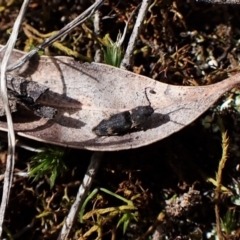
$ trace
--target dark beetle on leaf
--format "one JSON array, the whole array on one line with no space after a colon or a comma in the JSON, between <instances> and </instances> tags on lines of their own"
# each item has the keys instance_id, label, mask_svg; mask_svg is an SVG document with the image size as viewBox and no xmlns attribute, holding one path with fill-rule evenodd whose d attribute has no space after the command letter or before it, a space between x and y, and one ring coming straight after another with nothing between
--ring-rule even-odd
<instances>
[{"instance_id":1,"label":"dark beetle on leaf","mask_svg":"<svg viewBox=\"0 0 240 240\"><path fill-rule=\"evenodd\" d=\"M92 129L93 132L98 136L108 136L119 135L124 134L128 132L132 129L136 129L139 127L153 114L154 110L151 106L151 103L148 97L146 92L147 88L145 88L145 94L147 99L149 103L149 105L145 106L139 106L130 110L126 111L113 115L107 119L102 120L97 126ZM151 89L149 93L155 94L155 91Z\"/></svg>"},{"instance_id":2,"label":"dark beetle on leaf","mask_svg":"<svg viewBox=\"0 0 240 240\"><path fill-rule=\"evenodd\" d=\"M92 129L95 134L99 136L110 136L123 134L128 132L132 129L136 128L147 120L147 118L151 116L153 114L154 110L150 105L148 106L139 106L128 111L125 111L111 116L110 118L102 120L97 126Z\"/></svg>"}]
</instances>

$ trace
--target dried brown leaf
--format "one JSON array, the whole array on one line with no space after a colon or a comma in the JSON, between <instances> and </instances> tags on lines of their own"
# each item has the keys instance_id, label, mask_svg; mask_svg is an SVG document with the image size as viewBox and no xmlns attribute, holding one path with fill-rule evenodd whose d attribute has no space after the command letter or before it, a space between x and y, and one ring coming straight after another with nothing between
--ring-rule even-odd
<instances>
[{"instance_id":1,"label":"dried brown leaf","mask_svg":"<svg viewBox=\"0 0 240 240\"><path fill-rule=\"evenodd\" d=\"M192 87L168 85L137 74L102 64L90 63L81 64L68 57L57 57L53 58L44 56L31 59L29 63L13 74L29 77L33 80L50 88L50 94L42 98L41 102L50 106L58 108L58 114L54 120L39 118L27 111L18 111L14 116L14 127L18 134L22 136L44 142L70 147L100 151L109 151L135 148L147 145L160 140L180 130L192 122L208 109L220 96L240 83L240 73L221 82L212 85ZM92 132L92 128L96 126L102 120L114 114L140 106L149 104L145 94L145 89L152 106L155 110L144 126L144 130L137 130L121 136L98 137ZM24 53L16 50L12 56L11 63L20 58ZM0 129L6 131L6 123L4 119L0 120Z\"/></svg>"}]
</instances>

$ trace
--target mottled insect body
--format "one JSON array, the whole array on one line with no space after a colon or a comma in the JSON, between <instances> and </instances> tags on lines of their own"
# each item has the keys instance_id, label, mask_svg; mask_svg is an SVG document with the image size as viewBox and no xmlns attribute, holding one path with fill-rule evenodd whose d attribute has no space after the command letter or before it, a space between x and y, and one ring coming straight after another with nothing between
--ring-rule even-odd
<instances>
[{"instance_id":1,"label":"mottled insect body","mask_svg":"<svg viewBox=\"0 0 240 240\"><path fill-rule=\"evenodd\" d=\"M148 106L141 106L134 108L130 110L131 116L132 124L131 128L138 127L136 126L140 125L145 122L148 118L149 117L153 114L154 110L150 105Z\"/></svg>"},{"instance_id":2,"label":"mottled insect body","mask_svg":"<svg viewBox=\"0 0 240 240\"><path fill-rule=\"evenodd\" d=\"M146 106L139 106L128 111L125 111L111 116L110 118L102 120L97 126L92 129L95 134L99 136L110 136L123 134L128 132L132 129L139 127L142 124L153 114L154 110L150 105Z\"/></svg>"},{"instance_id":3,"label":"mottled insect body","mask_svg":"<svg viewBox=\"0 0 240 240\"><path fill-rule=\"evenodd\" d=\"M8 93L9 97L14 99L18 102L17 103L34 112L34 114L40 117L48 118L49 119L53 119L58 111L55 108L38 104L38 99L49 91L49 88L43 85L33 81L30 81L22 77L16 76L7 75L7 85ZM0 116L2 115L4 114L0 114ZM1 110L0 113L2 112Z\"/></svg>"}]
</instances>

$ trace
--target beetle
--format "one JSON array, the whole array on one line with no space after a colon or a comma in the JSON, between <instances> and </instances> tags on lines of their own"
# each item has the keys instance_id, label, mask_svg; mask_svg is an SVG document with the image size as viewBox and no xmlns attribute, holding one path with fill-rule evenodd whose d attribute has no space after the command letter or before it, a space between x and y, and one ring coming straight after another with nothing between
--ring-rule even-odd
<instances>
[{"instance_id":1,"label":"beetle","mask_svg":"<svg viewBox=\"0 0 240 240\"><path fill-rule=\"evenodd\" d=\"M7 75L7 87L8 93L10 98L12 98L16 100L18 104L23 105L26 109L30 110L37 116L52 119L54 118L58 110L54 108L49 106L45 106L38 103L38 99L49 91L49 88L43 85L33 81L30 81L24 78L19 76L15 76Z\"/></svg>"},{"instance_id":2,"label":"beetle","mask_svg":"<svg viewBox=\"0 0 240 240\"><path fill-rule=\"evenodd\" d=\"M95 127L91 130L98 136L111 136L124 134L128 132L133 129L135 129L145 122L154 112L154 110L151 106L151 104L148 98L146 92L146 88L145 90L145 94L147 99L149 103L149 105L136 107L130 110L118 113L111 116L107 119L104 119ZM150 93L155 93L152 89Z\"/></svg>"}]
</instances>

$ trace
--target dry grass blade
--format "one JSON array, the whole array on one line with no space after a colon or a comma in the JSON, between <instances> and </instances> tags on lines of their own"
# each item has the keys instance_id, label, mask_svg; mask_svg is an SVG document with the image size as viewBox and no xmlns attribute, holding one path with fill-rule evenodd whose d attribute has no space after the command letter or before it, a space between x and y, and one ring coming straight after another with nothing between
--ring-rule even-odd
<instances>
[{"instance_id":1,"label":"dry grass blade","mask_svg":"<svg viewBox=\"0 0 240 240\"><path fill-rule=\"evenodd\" d=\"M78 25L82 23L88 18L101 6L104 1L105 0L100 0L98 1L97 1L86 10L80 15L78 17L68 24L54 35L51 37L47 39L42 43L40 44L35 48L27 54L25 55L15 63L9 66L7 70L10 71L14 70L14 69L18 68L28 61L31 57L37 53L40 49L43 49L51 44L55 41L62 37L64 35L68 33Z\"/></svg>"},{"instance_id":2,"label":"dry grass blade","mask_svg":"<svg viewBox=\"0 0 240 240\"><path fill-rule=\"evenodd\" d=\"M222 155L221 159L219 163L218 170L216 176L216 180L217 184L215 192L215 207L216 223L217 233L219 240L223 240L224 239L221 228L221 221L219 213L220 209L219 210L219 205L221 194L221 187L222 175L224 167L228 158L229 141L226 130L225 130L222 122L220 118L219 119L219 125L222 137Z\"/></svg>"},{"instance_id":3,"label":"dry grass blade","mask_svg":"<svg viewBox=\"0 0 240 240\"><path fill-rule=\"evenodd\" d=\"M26 10L29 2L29 0L24 0L23 4L16 20L14 24L13 30L9 40L7 46L3 60L1 64L1 95L5 110L7 119L8 137L8 152L7 163L6 167L4 183L2 200L0 210L0 237L2 234L2 226L4 219L5 213L9 198L12 181L15 159L15 137L13 125L12 118L8 101L8 98L5 73L6 75L7 66L9 59L17 39L19 29Z\"/></svg>"}]
</instances>

